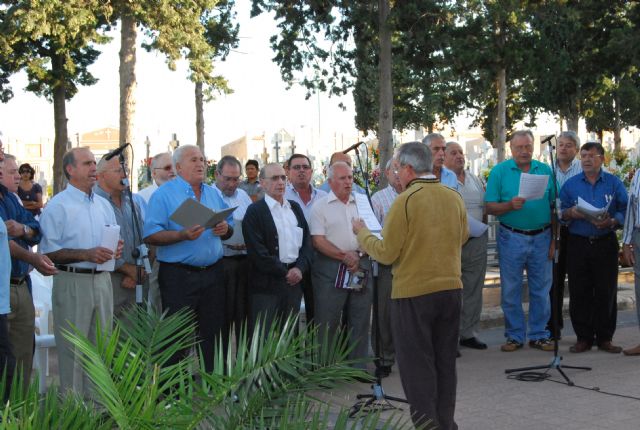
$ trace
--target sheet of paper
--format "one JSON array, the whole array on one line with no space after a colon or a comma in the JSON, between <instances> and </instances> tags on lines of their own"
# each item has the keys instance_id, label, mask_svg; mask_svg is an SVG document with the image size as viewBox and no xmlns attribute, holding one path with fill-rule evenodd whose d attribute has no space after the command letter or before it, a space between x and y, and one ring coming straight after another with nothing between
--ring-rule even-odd
<instances>
[{"instance_id":1,"label":"sheet of paper","mask_svg":"<svg viewBox=\"0 0 640 430\"><path fill-rule=\"evenodd\" d=\"M357 193L355 195L356 204L359 217L362 219L368 229L373 233L379 233L382 229L382 227L374 213L372 208L366 195Z\"/></svg>"},{"instance_id":2,"label":"sheet of paper","mask_svg":"<svg viewBox=\"0 0 640 430\"><path fill-rule=\"evenodd\" d=\"M244 253L244 240L242 230L242 220L234 220L233 235L228 239L222 242L226 249L225 252L225 256L234 255L239 255ZM242 250L238 249L238 245L242 247Z\"/></svg>"},{"instance_id":3,"label":"sheet of paper","mask_svg":"<svg viewBox=\"0 0 640 430\"><path fill-rule=\"evenodd\" d=\"M170 217L170 219L183 227L188 228L198 225L208 228L212 228L221 221L227 218L229 214L233 212L236 208L230 208L217 212L212 210L194 199L188 198L178 207Z\"/></svg>"},{"instance_id":4,"label":"sheet of paper","mask_svg":"<svg viewBox=\"0 0 640 430\"><path fill-rule=\"evenodd\" d=\"M111 250L115 253L120 236L120 225L105 225L102 230L102 234L100 246ZM105 271L113 271L115 268L115 258L113 258L104 263L97 265L96 270Z\"/></svg>"},{"instance_id":5,"label":"sheet of paper","mask_svg":"<svg viewBox=\"0 0 640 430\"><path fill-rule=\"evenodd\" d=\"M522 173L520 179L518 198L519 196L527 200L536 200L540 199L544 196L549 179L549 175L537 175Z\"/></svg>"},{"instance_id":6,"label":"sheet of paper","mask_svg":"<svg viewBox=\"0 0 640 430\"><path fill-rule=\"evenodd\" d=\"M578 212L582 213L588 219L594 221L599 221L605 218L612 200L608 195L607 197L608 202L606 206L602 208L598 208L592 205L578 196L577 208Z\"/></svg>"},{"instance_id":7,"label":"sheet of paper","mask_svg":"<svg viewBox=\"0 0 640 430\"><path fill-rule=\"evenodd\" d=\"M479 237L483 235L487 230L489 226L479 221L468 214L467 213L467 218L470 237Z\"/></svg>"}]
</instances>

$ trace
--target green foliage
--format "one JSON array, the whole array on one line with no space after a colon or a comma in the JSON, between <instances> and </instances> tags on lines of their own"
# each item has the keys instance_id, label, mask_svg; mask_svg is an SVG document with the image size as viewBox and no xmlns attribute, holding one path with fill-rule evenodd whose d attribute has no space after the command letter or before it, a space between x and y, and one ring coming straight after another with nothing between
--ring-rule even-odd
<instances>
[{"instance_id":1,"label":"green foliage","mask_svg":"<svg viewBox=\"0 0 640 430\"><path fill-rule=\"evenodd\" d=\"M194 346L195 325L193 315L187 311L168 316L134 306L128 313L126 326L117 322L111 333L98 327L95 345L75 330L64 334L73 345L94 388L92 404L72 395L60 398L52 387L42 399L38 395L36 380L26 393L14 389L2 413L3 428L16 429L171 429L213 428L218 429L251 429L262 428L285 429L343 429L410 428L410 422L396 415L384 420L376 414L348 419L348 410L325 403L319 395L324 391L339 388L363 375L361 370L354 369L347 357L350 349L345 337L320 334L316 328L298 332L298 318L291 318L281 324L277 322L267 334L258 324L252 339L248 339L244 328L235 352L224 357L220 345L216 354L213 372L207 373L195 358L189 357L173 365L167 365L167 360L177 351Z\"/></svg>"}]
</instances>

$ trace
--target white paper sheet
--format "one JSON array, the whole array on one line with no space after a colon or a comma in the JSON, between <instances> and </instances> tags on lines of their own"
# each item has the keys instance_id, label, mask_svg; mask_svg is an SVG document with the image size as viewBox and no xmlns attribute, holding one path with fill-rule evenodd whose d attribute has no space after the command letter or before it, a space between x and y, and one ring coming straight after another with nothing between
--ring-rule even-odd
<instances>
[{"instance_id":1,"label":"white paper sheet","mask_svg":"<svg viewBox=\"0 0 640 430\"><path fill-rule=\"evenodd\" d=\"M588 219L592 221L600 221L605 218L612 200L608 195L607 198L608 202L605 207L601 208L597 208L581 198L582 197L578 197L577 206L577 210L584 215Z\"/></svg>"},{"instance_id":2,"label":"white paper sheet","mask_svg":"<svg viewBox=\"0 0 640 430\"><path fill-rule=\"evenodd\" d=\"M467 218L470 237L479 237L483 235L487 230L489 226L474 218L467 213Z\"/></svg>"},{"instance_id":3,"label":"white paper sheet","mask_svg":"<svg viewBox=\"0 0 640 430\"><path fill-rule=\"evenodd\" d=\"M382 229L382 227L374 213L372 208L366 195L357 193L355 195L356 204L359 217L362 219L368 229L373 233L379 233Z\"/></svg>"},{"instance_id":4,"label":"white paper sheet","mask_svg":"<svg viewBox=\"0 0 640 430\"><path fill-rule=\"evenodd\" d=\"M549 178L549 175L537 175L522 173L520 179L519 190L518 197L524 198L526 200L536 200L540 199L544 196L547 186Z\"/></svg>"},{"instance_id":5,"label":"white paper sheet","mask_svg":"<svg viewBox=\"0 0 640 430\"><path fill-rule=\"evenodd\" d=\"M106 248L111 249L115 253L117 248L118 242L120 238L120 225L105 225L102 230L102 236L100 246ZM103 263L97 265L96 270L105 271L113 271L115 267L115 257Z\"/></svg>"}]
</instances>

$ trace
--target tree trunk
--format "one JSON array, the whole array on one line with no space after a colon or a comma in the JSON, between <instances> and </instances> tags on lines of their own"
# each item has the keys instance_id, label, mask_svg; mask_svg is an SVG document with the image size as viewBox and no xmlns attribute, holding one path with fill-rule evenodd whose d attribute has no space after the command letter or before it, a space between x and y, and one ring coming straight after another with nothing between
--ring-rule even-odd
<instances>
[{"instance_id":1,"label":"tree trunk","mask_svg":"<svg viewBox=\"0 0 640 430\"><path fill-rule=\"evenodd\" d=\"M66 90L64 80L58 80L53 89L54 121L55 134L54 147L53 180L53 193L54 195L63 190L67 181L62 166L62 158L67 150L68 140L66 109ZM64 60L60 54L54 54L51 56L52 64L52 72L59 76L63 76L63 64Z\"/></svg>"},{"instance_id":2,"label":"tree trunk","mask_svg":"<svg viewBox=\"0 0 640 430\"><path fill-rule=\"evenodd\" d=\"M133 122L135 114L135 100L136 78L135 74L136 54L136 36L137 34L135 17L125 13L121 19L121 49L119 54L120 64L119 68L120 86L120 109L119 132L119 143L121 146L127 143L133 143Z\"/></svg>"},{"instance_id":3,"label":"tree trunk","mask_svg":"<svg viewBox=\"0 0 640 430\"><path fill-rule=\"evenodd\" d=\"M195 85L195 97L196 119L196 143L199 148L204 155L205 153L205 142L204 137L205 133L204 129L205 127L203 107L204 102L203 99L203 83L198 81Z\"/></svg>"},{"instance_id":4,"label":"tree trunk","mask_svg":"<svg viewBox=\"0 0 640 430\"><path fill-rule=\"evenodd\" d=\"M387 179L383 172L387 162L393 156L393 139L392 135L393 125L393 95L391 77L391 32L388 23L388 19L390 8L389 0L378 0L379 12L379 38L380 42L379 77L379 115L378 144L380 160L380 188L386 187L387 183Z\"/></svg>"},{"instance_id":5,"label":"tree trunk","mask_svg":"<svg viewBox=\"0 0 640 430\"><path fill-rule=\"evenodd\" d=\"M498 70L496 78L496 85L498 102L496 112L496 124L494 138L496 139L494 146L497 150L498 154L498 162L504 161L505 155L506 129L506 100L507 96L506 73L506 68L502 65Z\"/></svg>"},{"instance_id":6,"label":"tree trunk","mask_svg":"<svg viewBox=\"0 0 640 430\"><path fill-rule=\"evenodd\" d=\"M580 109L580 89L570 101L567 117L566 116L567 129L574 132L578 133L579 129Z\"/></svg>"},{"instance_id":7,"label":"tree trunk","mask_svg":"<svg viewBox=\"0 0 640 430\"><path fill-rule=\"evenodd\" d=\"M618 154L617 153L621 151L621 117L619 96L617 91L614 92L614 131L613 129L614 135L614 153Z\"/></svg>"}]
</instances>

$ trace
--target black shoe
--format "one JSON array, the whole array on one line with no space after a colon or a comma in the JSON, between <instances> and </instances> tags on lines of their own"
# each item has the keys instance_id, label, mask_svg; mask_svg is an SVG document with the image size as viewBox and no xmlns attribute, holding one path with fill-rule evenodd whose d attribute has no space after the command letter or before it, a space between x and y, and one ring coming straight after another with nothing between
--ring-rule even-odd
<instances>
[{"instance_id":1,"label":"black shoe","mask_svg":"<svg viewBox=\"0 0 640 430\"><path fill-rule=\"evenodd\" d=\"M377 377L384 378L389 376L391 372L391 366L377 366L375 372L375 376Z\"/></svg>"},{"instance_id":2,"label":"black shoe","mask_svg":"<svg viewBox=\"0 0 640 430\"><path fill-rule=\"evenodd\" d=\"M475 337L470 338L466 339L461 339L459 343L462 347L463 346L474 349L482 350L487 349L487 345L484 343L480 341Z\"/></svg>"},{"instance_id":3,"label":"black shoe","mask_svg":"<svg viewBox=\"0 0 640 430\"><path fill-rule=\"evenodd\" d=\"M460 358L461 356L461 354L459 350L457 350L456 358Z\"/></svg>"}]
</instances>

